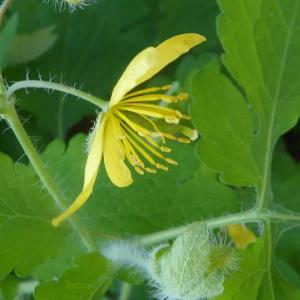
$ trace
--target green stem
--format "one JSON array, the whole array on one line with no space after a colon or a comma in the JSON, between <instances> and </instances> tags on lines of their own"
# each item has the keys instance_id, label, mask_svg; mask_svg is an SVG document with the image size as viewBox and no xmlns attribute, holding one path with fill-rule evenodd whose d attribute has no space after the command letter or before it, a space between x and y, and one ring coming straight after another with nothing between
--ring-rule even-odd
<instances>
[{"instance_id":1,"label":"green stem","mask_svg":"<svg viewBox=\"0 0 300 300\"><path fill-rule=\"evenodd\" d=\"M278 222L289 222L300 223L300 216L296 215L286 214L269 211L263 211L252 209L247 211L239 213L219 217L206 220L203 220L207 226L207 227L212 229L225 226L231 224L245 223L256 222L271 221ZM144 245L150 245L173 239L180 235L184 233L190 225L186 225L174 228L173 228L150 234L144 236L137 239L137 243Z\"/></svg>"},{"instance_id":2,"label":"green stem","mask_svg":"<svg viewBox=\"0 0 300 300\"><path fill-rule=\"evenodd\" d=\"M6 12L9 8L11 5L13 0L4 0L0 7L0 27L2 23Z\"/></svg>"},{"instance_id":3,"label":"green stem","mask_svg":"<svg viewBox=\"0 0 300 300\"><path fill-rule=\"evenodd\" d=\"M131 289L131 285L128 283L124 283L126 282L122 283L121 291L119 296L118 300L128 300L130 295Z\"/></svg>"},{"instance_id":4,"label":"green stem","mask_svg":"<svg viewBox=\"0 0 300 300\"><path fill-rule=\"evenodd\" d=\"M62 196L53 179L49 174L40 157L27 134L23 126L20 121L14 106L11 101L3 117L11 127L14 133L30 161L34 169L38 175L41 181L47 190L54 200L58 208L63 212L67 206L67 204L65 200ZM84 244L88 250L93 251L97 249L95 243L79 225L73 217L68 219L70 223L74 230L78 233Z\"/></svg>"},{"instance_id":5,"label":"green stem","mask_svg":"<svg viewBox=\"0 0 300 300\"><path fill-rule=\"evenodd\" d=\"M107 110L108 102L80 90L76 89L73 87L68 86L58 83L49 82L38 80L23 80L25 81L20 81L13 84L7 89L5 102L8 103L13 94L18 90L22 89L33 88L38 88L63 92L80 98L85 100L99 107L104 111L106 111Z\"/></svg>"}]
</instances>

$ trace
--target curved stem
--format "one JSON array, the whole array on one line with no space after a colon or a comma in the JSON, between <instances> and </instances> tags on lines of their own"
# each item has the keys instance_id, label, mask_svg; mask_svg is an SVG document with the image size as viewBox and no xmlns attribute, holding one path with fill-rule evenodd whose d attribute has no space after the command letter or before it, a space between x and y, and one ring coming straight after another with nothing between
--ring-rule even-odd
<instances>
[{"instance_id":1,"label":"curved stem","mask_svg":"<svg viewBox=\"0 0 300 300\"><path fill-rule=\"evenodd\" d=\"M7 10L8 10L11 5L13 0L4 0L0 7L0 27L3 21L4 17L4 16Z\"/></svg>"},{"instance_id":2,"label":"curved stem","mask_svg":"<svg viewBox=\"0 0 300 300\"><path fill-rule=\"evenodd\" d=\"M38 80L23 80L25 81L20 81L13 84L7 89L5 101L7 103L13 94L18 90L30 88L40 88L49 90L53 90L62 92L78 97L87 101L99 107L104 111L106 111L107 110L108 102L82 91L69 86L63 85L63 84L44 81Z\"/></svg>"},{"instance_id":3,"label":"curved stem","mask_svg":"<svg viewBox=\"0 0 300 300\"><path fill-rule=\"evenodd\" d=\"M59 209L62 211L68 206L64 198L61 194L54 181L48 172L35 148L32 143L19 119L17 113L13 104L11 103L3 116L12 129L14 133L17 138L30 161L34 169L45 187L54 200ZM93 251L97 249L95 243L83 229L78 224L74 218L69 218L69 221L74 230L78 233L84 244L88 250Z\"/></svg>"},{"instance_id":4,"label":"curved stem","mask_svg":"<svg viewBox=\"0 0 300 300\"><path fill-rule=\"evenodd\" d=\"M300 216L296 215L288 214L278 213L274 211L263 211L252 209L247 211L239 213L219 217L206 220L203 220L207 226L207 227L212 229L224 226L231 224L246 223L257 222L269 221L280 222L289 222L300 223ZM161 242L176 238L179 235L183 234L190 225L181 226L146 235L137 239L137 243L144 245L150 245Z\"/></svg>"}]
</instances>

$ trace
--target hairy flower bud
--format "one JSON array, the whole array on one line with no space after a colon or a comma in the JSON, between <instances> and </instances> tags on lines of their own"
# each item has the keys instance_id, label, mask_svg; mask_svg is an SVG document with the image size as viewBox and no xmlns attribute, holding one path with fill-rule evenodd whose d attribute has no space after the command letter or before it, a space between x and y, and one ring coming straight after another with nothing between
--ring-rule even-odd
<instances>
[{"instance_id":1,"label":"hairy flower bud","mask_svg":"<svg viewBox=\"0 0 300 300\"><path fill-rule=\"evenodd\" d=\"M231 271L236 269L237 263L235 252L233 248L222 244L218 245L202 222L193 225L182 235L176 238L172 245L164 245L153 249L151 257L150 269L156 286L158 290L158 297L164 299L195 300L205 298L210 298L222 294L223 290L223 283L226 275Z\"/></svg>"}]
</instances>

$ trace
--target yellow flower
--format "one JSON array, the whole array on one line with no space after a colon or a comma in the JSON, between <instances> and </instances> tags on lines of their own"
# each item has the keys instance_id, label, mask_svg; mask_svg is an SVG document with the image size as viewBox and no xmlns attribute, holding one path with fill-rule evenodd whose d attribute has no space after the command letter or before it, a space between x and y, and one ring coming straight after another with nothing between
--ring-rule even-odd
<instances>
[{"instance_id":1,"label":"yellow flower","mask_svg":"<svg viewBox=\"0 0 300 300\"><path fill-rule=\"evenodd\" d=\"M154 102L163 101L171 103L187 99L187 94L182 93L176 96L167 95L162 93L170 88L170 86L156 87L133 92L130 91L152 77L167 65L195 46L205 41L207 39L199 34L189 33L175 36L163 42L157 47L149 47L144 50L134 57L115 86L107 110L99 115L96 125L93 131L86 165L84 183L82 191L68 209L52 221L52 225L57 225L80 208L87 200L92 193L103 154L105 168L110 179L117 187L126 187L133 182L130 170L126 164L130 164L139 175L145 172L155 173L157 169L168 170L167 164L178 164L164 154L171 151L168 147L162 146L166 139L175 140L186 144L197 137L197 132L178 123L183 119L189 118L177 110L156 104ZM161 119L169 123L176 123L183 136L179 137L160 129L158 124L152 120ZM161 139L159 143L156 138Z\"/></svg>"}]
</instances>

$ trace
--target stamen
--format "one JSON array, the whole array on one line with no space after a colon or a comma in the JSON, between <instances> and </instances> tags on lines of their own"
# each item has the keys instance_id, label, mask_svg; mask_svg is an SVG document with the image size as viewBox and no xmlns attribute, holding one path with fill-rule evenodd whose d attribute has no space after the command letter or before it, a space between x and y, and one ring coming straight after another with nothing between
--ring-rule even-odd
<instances>
[{"instance_id":1,"label":"stamen","mask_svg":"<svg viewBox=\"0 0 300 300\"><path fill-rule=\"evenodd\" d=\"M136 166L134 167L137 173L141 175L144 175L144 172L140 167Z\"/></svg>"},{"instance_id":2,"label":"stamen","mask_svg":"<svg viewBox=\"0 0 300 300\"><path fill-rule=\"evenodd\" d=\"M123 140L124 146L127 148L129 153L131 153L131 158L134 164L134 166L138 166L142 168L144 168L145 167L144 162L140 159L139 155L138 155L133 147L132 147L127 138L127 136L125 132L121 126L121 128L122 132L126 135L126 139Z\"/></svg>"},{"instance_id":3,"label":"stamen","mask_svg":"<svg viewBox=\"0 0 300 300\"><path fill-rule=\"evenodd\" d=\"M151 135L151 132L143 127L132 121L122 113L120 111L116 111L115 113L120 119L122 121L129 125L132 129L140 135Z\"/></svg>"},{"instance_id":4,"label":"stamen","mask_svg":"<svg viewBox=\"0 0 300 300\"><path fill-rule=\"evenodd\" d=\"M190 139L182 137L180 137L176 139L179 141L179 142L188 144L192 141Z\"/></svg>"},{"instance_id":5,"label":"stamen","mask_svg":"<svg viewBox=\"0 0 300 300\"><path fill-rule=\"evenodd\" d=\"M124 99L127 99L133 96L144 94L145 94L158 91L163 90L161 91L166 91L170 89L171 89L172 86L170 85L164 85L166 86L158 87L153 87L140 90L130 93L126 95L125 95Z\"/></svg>"},{"instance_id":6,"label":"stamen","mask_svg":"<svg viewBox=\"0 0 300 300\"><path fill-rule=\"evenodd\" d=\"M179 111L177 110L175 111L177 116L180 118L184 117L183 116L183 114Z\"/></svg>"},{"instance_id":7,"label":"stamen","mask_svg":"<svg viewBox=\"0 0 300 300\"><path fill-rule=\"evenodd\" d=\"M187 99L188 99L189 96L188 93L181 93L177 95L178 102L179 101L183 101Z\"/></svg>"},{"instance_id":8,"label":"stamen","mask_svg":"<svg viewBox=\"0 0 300 300\"><path fill-rule=\"evenodd\" d=\"M146 167L145 170L150 173L154 173L153 174L158 172L155 171L157 170L152 168Z\"/></svg>"},{"instance_id":9,"label":"stamen","mask_svg":"<svg viewBox=\"0 0 300 300\"><path fill-rule=\"evenodd\" d=\"M158 163L156 165L157 168L165 171L168 171L168 167L162 164Z\"/></svg>"},{"instance_id":10,"label":"stamen","mask_svg":"<svg viewBox=\"0 0 300 300\"><path fill-rule=\"evenodd\" d=\"M191 139L193 141L197 139L198 137L198 131L182 125L180 125L180 132L184 135Z\"/></svg>"},{"instance_id":11,"label":"stamen","mask_svg":"<svg viewBox=\"0 0 300 300\"><path fill-rule=\"evenodd\" d=\"M181 112L178 111L173 109L156 105L140 103L131 104L127 103L129 104L121 105L119 106L119 110L124 110L136 113L139 115L145 115L156 118L177 117L181 118L182 116Z\"/></svg>"},{"instance_id":12,"label":"stamen","mask_svg":"<svg viewBox=\"0 0 300 300\"><path fill-rule=\"evenodd\" d=\"M179 124L180 120L179 118L173 117L165 117L165 122L169 124Z\"/></svg>"},{"instance_id":13,"label":"stamen","mask_svg":"<svg viewBox=\"0 0 300 300\"><path fill-rule=\"evenodd\" d=\"M178 162L170 158L166 158L165 160L169 163L174 165L178 165Z\"/></svg>"},{"instance_id":14,"label":"stamen","mask_svg":"<svg viewBox=\"0 0 300 300\"><path fill-rule=\"evenodd\" d=\"M155 131L156 132L158 133L158 137L160 137L163 143L165 143L165 139L162 134L161 134L159 129L153 121L147 117L143 115L138 115L143 118L150 123L153 127Z\"/></svg>"},{"instance_id":15,"label":"stamen","mask_svg":"<svg viewBox=\"0 0 300 300\"><path fill-rule=\"evenodd\" d=\"M175 140L182 143L186 143L187 144L191 142L191 140L187 138L183 137L177 137L169 133L161 132L163 136L171 140Z\"/></svg>"},{"instance_id":16,"label":"stamen","mask_svg":"<svg viewBox=\"0 0 300 300\"><path fill-rule=\"evenodd\" d=\"M134 133L131 129L127 127L128 130L137 140L141 144L147 149L155 155L161 159L166 159L163 155L150 145L148 144L142 139L136 135L134 135Z\"/></svg>"},{"instance_id":17,"label":"stamen","mask_svg":"<svg viewBox=\"0 0 300 300\"><path fill-rule=\"evenodd\" d=\"M153 102L160 101L164 101L168 103L177 103L178 101L178 100L177 96L168 95L162 94L147 94L149 95L134 96L136 97L127 98L124 100L122 100L120 105L125 104L136 103Z\"/></svg>"},{"instance_id":18,"label":"stamen","mask_svg":"<svg viewBox=\"0 0 300 300\"><path fill-rule=\"evenodd\" d=\"M155 165L156 165L156 163L152 157L138 144L130 137L131 136L127 134L127 138L130 142L143 156L150 164ZM134 136L137 137L137 135L133 133Z\"/></svg>"},{"instance_id":19,"label":"stamen","mask_svg":"<svg viewBox=\"0 0 300 300\"><path fill-rule=\"evenodd\" d=\"M162 152L170 153L171 151L171 149L167 147L161 146L160 149Z\"/></svg>"}]
</instances>

